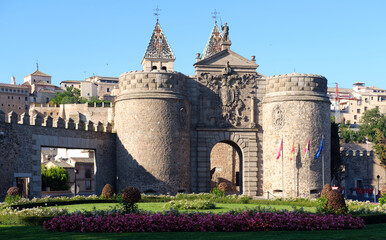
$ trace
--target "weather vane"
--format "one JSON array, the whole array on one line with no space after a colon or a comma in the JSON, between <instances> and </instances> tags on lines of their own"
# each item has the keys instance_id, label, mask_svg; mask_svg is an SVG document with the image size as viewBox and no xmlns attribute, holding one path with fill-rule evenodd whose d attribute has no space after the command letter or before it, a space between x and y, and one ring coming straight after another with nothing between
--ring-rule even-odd
<instances>
[{"instance_id":1,"label":"weather vane","mask_svg":"<svg viewBox=\"0 0 386 240\"><path fill-rule=\"evenodd\" d=\"M213 15L212 18L215 19L215 23L217 23L217 14L220 14L220 12L217 12L215 8L214 11L215 12L210 13Z\"/></svg>"},{"instance_id":2,"label":"weather vane","mask_svg":"<svg viewBox=\"0 0 386 240\"><path fill-rule=\"evenodd\" d=\"M158 13L162 10L158 8L158 4L156 9L152 9L156 12L153 14L157 17L157 21L158 23L160 13Z\"/></svg>"}]
</instances>

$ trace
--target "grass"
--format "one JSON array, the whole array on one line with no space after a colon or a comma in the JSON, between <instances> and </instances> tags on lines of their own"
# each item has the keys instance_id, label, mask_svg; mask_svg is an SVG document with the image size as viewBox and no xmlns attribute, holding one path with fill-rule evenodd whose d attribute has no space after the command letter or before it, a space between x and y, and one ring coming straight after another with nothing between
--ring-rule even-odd
<instances>
[{"instance_id":1,"label":"grass","mask_svg":"<svg viewBox=\"0 0 386 240\"><path fill-rule=\"evenodd\" d=\"M184 233L180 232L168 233L91 233L69 232L49 232L40 227L12 226L0 225L0 238L9 240L14 239L21 239L25 240L30 239L43 239L47 240L54 239L69 239L73 240L82 239L193 239L197 240L210 239L262 239L348 239L352 240L359 239L386 239L386 224L375 224L371 225L367 225L365 229L357 230L320 231L288 231L266 232L210 232L206 233L202 232L190 232Z\"/></svg>"},{"instance_id":2,"label":"grass","mask_svg":"<svg viewBox=\"0 0 386 240\"><path fill-rule=\"evenodd\" d=\"M70 212L74 212L76 210L92 210L94 206L97 209L107 209L115 207L119 208L120 206L119 204L109 203L93 203L89 204L80 204L72 205L58 206L61 208L67 208ZM216 203L216 208L209 210L199 210L198 211L205 212L210 211L215 213L224 212L235 209L248 207L249 208L253 208L260 205L254 204L240 204L228 203L230 204L222 203ZM139 210L140 209L157 212L160 211L169 210L162 207L167 203L163 202L153 202L145 203L138 203ZM285 209L289 210L293 210L292 206L284 205L275 205L269 207L279 210ZM316 213L316 208L314 207L303 207L307 212ZM259 206L268 208L268 205L261 205ZM197 211L197 210L190 210L193 211Z\"/></svg>"}]
</instances>

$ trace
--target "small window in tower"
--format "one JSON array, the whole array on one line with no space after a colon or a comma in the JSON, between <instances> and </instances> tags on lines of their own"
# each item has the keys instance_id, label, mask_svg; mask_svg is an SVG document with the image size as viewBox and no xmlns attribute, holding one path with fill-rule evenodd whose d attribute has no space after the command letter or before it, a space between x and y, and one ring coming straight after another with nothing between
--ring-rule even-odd
<instances>
[{"instance_id":1,"label":"small window in tower","mask_svg":"<svg viewBox=\"0 0 386 240\"><path fill-rule=\"evenodd\" d=\"M152 70L157 70L157 66L152 66Z\"/></svg>"},{"instance_id":2,"label":"small window in tower","mask_svg":"<svg viewBox=\"0 0 386 240\"><path fill-rule=\"evenodd\" d=\"M107 92L110 92L110 90L111 89L107 88Z\"/></svg>"},{"instance_id":3,"label":"small window in tower","mask_svg":"<svg viewBox=\"0 0 386 240\"><path fill-rule=\"evenodd\" d=\"M163 66L162 69L163 70L167 71L167 70L166 66Z\"/></svg>"}]
</instances>

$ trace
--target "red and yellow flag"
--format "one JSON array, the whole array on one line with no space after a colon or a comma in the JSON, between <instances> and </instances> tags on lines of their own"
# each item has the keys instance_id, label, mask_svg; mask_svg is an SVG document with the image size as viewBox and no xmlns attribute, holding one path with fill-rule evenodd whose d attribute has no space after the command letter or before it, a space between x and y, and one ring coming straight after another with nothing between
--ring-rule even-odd
<instances>
[{"instance_id":1,"label":"red and yellow flag","mask_svg":"<svg viewBox=\"0 0 386 240\"><path fill-rule=\"evenodd\" d=\"M276 159L277 160L280 158L283 146L283 139L281 139L279 146L279 148Z\"/></svg>"},{"instance_id":2,"label":"red and yellow flag","mask_svg":"<svg viewBox=\"0 0 386 240\"><path fill-rule=\"evenodd\" d=\"M292 161L295 149L294 146L294 140L293 138L293 143L291 151L290 160L291 161Z\"/></svg>"}]
</instances>

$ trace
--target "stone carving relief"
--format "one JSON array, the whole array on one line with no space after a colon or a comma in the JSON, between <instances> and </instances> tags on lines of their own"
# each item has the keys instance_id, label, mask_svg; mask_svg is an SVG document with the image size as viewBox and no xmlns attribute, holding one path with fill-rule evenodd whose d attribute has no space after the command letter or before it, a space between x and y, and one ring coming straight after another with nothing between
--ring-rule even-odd
<instances>
[{"instance_id":1,"label":"stone carving relief","mask_svg":"<svg viewBox=\"0 0 386 240\"><path fill-rule=\"evenodd\" d=\"M201 107L202 115L200 121L206 125L217 127L249 127L251 108L251 98L253 98L256 91L256 80L257 76L253 74L249 74L241 75L231 74L231 70L228 63L226 67L226 73L219 75L213 75L209 73L202 73L198 79L202 85L200 90L203 96Z\"/></svg>"},{"instance_id":2,"label":"stone carving relief","mask_svg":"<svg viewBox=\"0 0 386 240\"><path fill-rule=\"evenodd\" d=\"M276 129L281 129L284 125L285 121L284 116L284 111L282 109L281 105L276 105L273 109L272 113L273 125Z\"/></svg>"}]
</instances>

